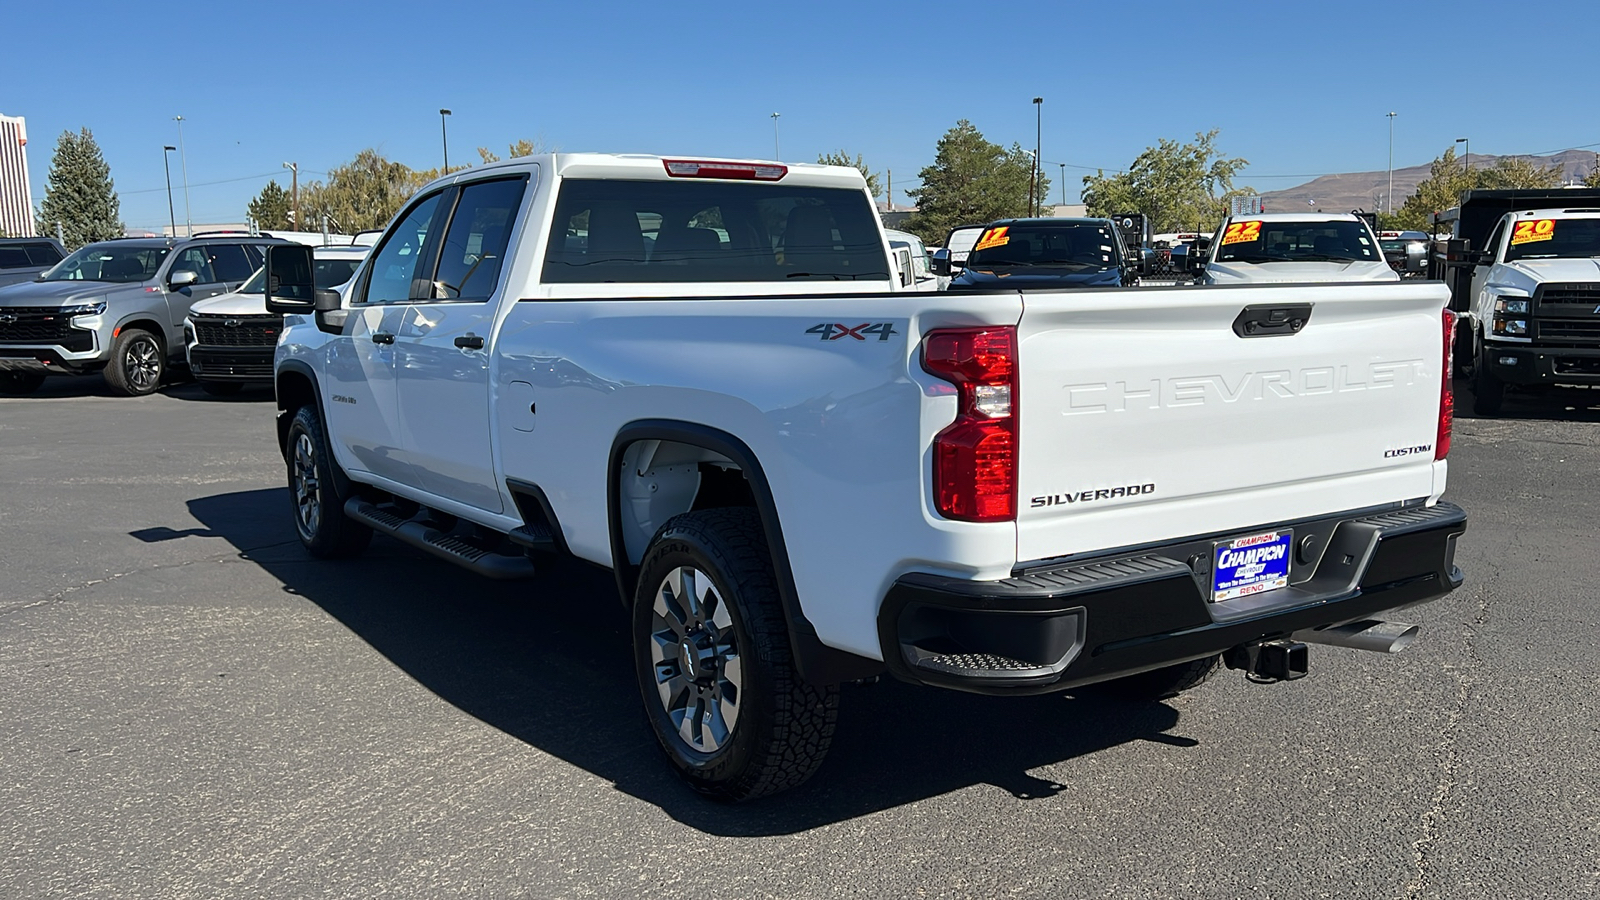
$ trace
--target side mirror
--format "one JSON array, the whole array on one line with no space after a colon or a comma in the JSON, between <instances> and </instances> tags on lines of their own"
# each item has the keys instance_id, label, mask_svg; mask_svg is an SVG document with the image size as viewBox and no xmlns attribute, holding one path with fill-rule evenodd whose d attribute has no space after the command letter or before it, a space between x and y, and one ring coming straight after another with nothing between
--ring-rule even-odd
<instances>
[{"instance_id":1,"label":"side mirror","mask_svg":"<svg viewBox=\"0 0 1600 900\"><path fill-rule=\"evenodd\" d=\"M169 286L174 289L185 287L198 283L199 279L198 273L191 270L181 270L171 274L169 278Z\"/></svg>"},{"instance_id":2,"label":"side mirror","mask_svg":"<svg viewBox=\"0 0 1600 900\"><path fill-rule=\"evenodd\" d=\"M312 248L296 244L292 245L269 245L266 249L266 305L268 312L279 314L306 314L316 311L319 300L315 286Z\"/></svg>"},{"instance_id":3,"label":"side mirror","mask_svg":"<svg viewBox=\"0 0 1600 900\"><path fill-rule=\"evenodd\" d=\"M951 276L950 250L941 247L932 254L931 268L934 275L944 277Z\"/></svg>"},{"instance_id":4,"label":"side mirror","mask_svg":"<svg viewBox=\"0 0 1600 900\"><path fill-rule=\"evenodd\" d=\"M1410 273L1420 273L1424 271L1427 263L1427 244L1420 242L1411 242L1406 245L1405 252L1405 272Z\"/></svg>"},{"instance_id":5,"label":"side mirror","mask_svg":"<svg viewBox=\"0 0 1600 900\"><path fill-rule=\"evenodd\" d=\"M1491 266L1495 264L1495 251L1490 250L1476 252L1475 264L1479 266Z\"/></svg>"}]
</instances>

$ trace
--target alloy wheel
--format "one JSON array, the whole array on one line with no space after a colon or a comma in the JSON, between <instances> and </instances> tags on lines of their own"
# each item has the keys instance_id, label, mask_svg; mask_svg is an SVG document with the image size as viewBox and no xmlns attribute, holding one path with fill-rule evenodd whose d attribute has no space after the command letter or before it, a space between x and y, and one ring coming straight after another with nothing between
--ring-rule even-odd
<instances>
[{"instance_id":1,"label":"alloy wheel","mask_svg":"<svg viewBox=\"0 0 1600 900\"><path fill-rule=\"evenodd\" d=\"M316 467L316 451L310 435L300 432L295 443L291 477L297 513L297 525L303 537L310 538L316 534L322 515L322 495Z\"/></svg>"},{"instance_id":2,"label":"alloy wheel","mask_svg":"<svg viewBox=\"0 0 1600 900\"><path fill-rule=\"evenodd\" d=\"M691 750L711 754L727 744L738 724L743 676L742 663L733 622L727 604L709 576L696 568L685 566L670 570L657 589L652 609L650 651L660 703L680 737Z\"/></svg>"},{"instance_id":3,"label":"alloy wheel","mask_svg":"<svg viewBox=\"0 0 1600 900\"><path fill-rule=\"evenodd\" d=\"M124 355L123 364L128 383L141 392L147 392L155 388L159 380L161 372L160 350L152 338L139 338L129 344Z\"/></svg>"}]
</instances>

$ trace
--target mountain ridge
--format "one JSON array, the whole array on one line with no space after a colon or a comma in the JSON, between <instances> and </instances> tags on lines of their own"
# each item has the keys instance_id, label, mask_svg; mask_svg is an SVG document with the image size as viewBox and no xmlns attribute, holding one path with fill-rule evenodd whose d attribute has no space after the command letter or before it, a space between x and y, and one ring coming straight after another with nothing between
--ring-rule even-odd
<instances>
[{"instance_id":1,"label":"mountain ridge","mask_svg":"<svg viewBox=\"0 0 1600 900\"><path fill-rule=\"evenodd\" d=\"M1389 177L1388 169L1373 172L1339 173L1324 175L1294 187L1260 193L1267 212L1288 212L1311 209L1329 212L1342 212L1356 209L1384 211L1383 196L1388 191ZM1546 155L1513 154L1504 157L1473 153L1471 164L1474 170L1491 166L1501 158L1526 159L1543 166L1560 164L1566 180L1580 181L1597 167L1597 154L1590 150L1569 149ZM1418 183L1430 176L1432 161L1426 164L1394 169L1394 199L1392 208L1397 210L1414 191ZM1238 180L1248 185L1250 179L1245 175Z\"/></svg>"}]
</instances>

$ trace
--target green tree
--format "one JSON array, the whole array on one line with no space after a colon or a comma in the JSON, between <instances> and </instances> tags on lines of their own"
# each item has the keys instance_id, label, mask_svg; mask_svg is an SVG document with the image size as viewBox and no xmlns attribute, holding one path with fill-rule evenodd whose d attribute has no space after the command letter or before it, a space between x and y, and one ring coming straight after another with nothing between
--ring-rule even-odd
<instances>
[{"instance_id":1,"label":"green tree","mask_svg":"<svg viewBox=\"0 0 1600 900\"><path fill-rule=\"evenodd\" d=\"M1583 180L1584 185L1590 187L1600 187L1600 153L1597 153L1595 165L1586 175Z\"/></svg>"},{"instance_id":2,"label":"green tree","mask_svg":"<svg viewBox=\"0 0 1600 900\"><path fill-rule=\"evenodd\" d=\"M300 207L305 230L319 230L323 215L329 216L331 229L347 233L383 227L411 195L428 180L428 173L419 173L400 163L388 160L374 148L361 151L351 162L331 169L327 182L314 181L302 185Z\"/></svg>"},{"instance_id":3,"label":"green tree","mask_svg":"<svg viewBox=\"0 0 1600 900\"><path fill-rule=\"evenodd\" d=\"M520 139L508 146L509 159L514 159L539 154L555 152L558 148L548 143L544 137L540 135L532 140ZM500 157L485 147L478 147L477 151L485 164L500 161Z\"/></svg>"},{"instance_id":4,"label":"green tree","mask_svg":"<svg viewBox=\"0 0 1600 900\"><path fill-rule=\"evenodd\" d=\"M297 230L292 219L292 198L274 179L269 182L256 197L247 204L247 215L259 228L267 230Z\"/></svg>"},{"instance_id":5,"label":"green tree","mask_svg":"<svg viewBox=\"0 0 1600 900\"><path fill-rule=\"evenodd\" d=\"M861 172L867 183L867 187L872 197L877 198L881 193L882 185L877 173L872 172L861 155L857 154L852 158L846 150L839 150L834 152L820 154L817 160L818 164L854 167Z\"/></svg>"},{"instance_id":6,"label":"green tree","mask_svg":"<svg viewBox=\"0 0 1600 900\"><path fill-rule=\"evenodd\" d=\"M905 192L917 201L917 208L904 227L934 245L941 243L951 227L965 224L981 224L1004 218L1023 217L1031 214L1030 178L1033 166L1031 154L1016 143L1008 150L987 140L968 120L961 120L938 141L935 162L920 171L921 186ZM1034 196L1047 196L1049 180L1041 177Z\"/></svg>"},{"instance_id":7,"label":"green tree","mask_svg":"<svg viewBox=\"0 0 1600 900\"><path fill-rule=\"evenodd\" d=\"M65 130L59 138L51 161L45 197L36 216L38 234L55 235L58 223L66 246L70 251L89 243L121 237L125 229L120 220L120 205L108 166L90 130L84 127L77 135Z\"/></svg>"},{"instance_id":8,"label":"green tree","mask_svg":"<svg viewBox=\"0 0 1600 900\"><path fill-rule=\"evenodd\" d=\"M1223 157L1214 145L1218 129L1196 134L1194 143L1181 144L1165 137L1139 155L1127 171L1107 176L1103 170L1083 178L1082 198L1090 215L1107 216L1123 212L1139 212L1147 215L1155 232L1196 230L1205 231L1215 227L1226 214L1229 197L1255 193L1250 188L1233 188L1232 180L1248 162L1244 159Z\"/></svg>"},{"instance_id":9,"label":"green tree","mask_svg":"<svg viewBox=\"0 0 1600 900\"><path fill-rule=\"evenodd\" d=\"M1459 204L1461 191L1474 189L1533 189L1558 187L1562 183L1563 173L1559 164L1543 166L1526 157L1500 157L1492 165L1467 171L1452 145L1431 163L1429 177L1420 182L1415 190L1404 202L1395 219L1401 228L1431 231L1434 214Z\"/></svg>"}]
</instances>

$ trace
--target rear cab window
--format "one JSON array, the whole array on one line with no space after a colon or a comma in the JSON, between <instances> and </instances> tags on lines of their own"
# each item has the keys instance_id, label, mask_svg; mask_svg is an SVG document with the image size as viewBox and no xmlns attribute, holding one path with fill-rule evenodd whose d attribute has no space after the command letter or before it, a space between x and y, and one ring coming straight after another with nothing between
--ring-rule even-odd
<instances>
[{"instance_id":1,"label":"rear cab window","mask_svg":"<svg viewBox=\"0 0 1600 900\"><path fill-rule=\"evenodd\" d=\"M890 268L875 215L862 191L764 183L709 181L628 181L573 178L562 181L541 279L546 283L843 282L890 280Z\"/></svg>"}]
</instances>

